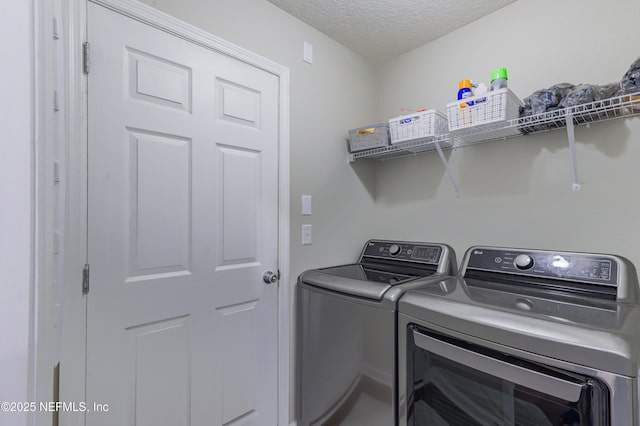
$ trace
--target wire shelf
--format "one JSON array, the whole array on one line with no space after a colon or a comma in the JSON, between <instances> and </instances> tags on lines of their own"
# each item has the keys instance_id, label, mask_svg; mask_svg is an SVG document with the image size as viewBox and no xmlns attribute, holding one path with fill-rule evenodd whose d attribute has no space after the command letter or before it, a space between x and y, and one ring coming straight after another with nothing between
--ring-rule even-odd
<instances>
[{"instance_id":1,"label":"wire shelf","mask_svg":"<svg viewBox=\"0 0 640 426\"><path fill-rule=\"evenodd\" d=\"M407 156L437 150L436 143L443 149L451 148L451 141L448 134L442 134L444 135L430 136L423 139L418 139L407 142L399 143L383 147L365 151L350 153L348 158L351 162L361 158L365 158L377 160L383 160Z\"/></svg>"},{"instance_id":2,"label":"wire shelf","mask_svg":"<svg viewBox=\"0 0 640 426\"><path fill-rule=\"evenodd\" d=\"M433 137L349 154L349 161L366 158L377 160L383 160L437 150L434 142L439 142L441 149L454 149L492 140L503 140L509 138L567 127L567 119L571 119L574 126L587 125L592 123L640 115L640 92L611 98L565 108L504 121L488 125L484 124L478 128L472 127Z\"/></svg>"},{"instance_id":3,"label":"wire shelf","mask_svg":"<svg viewBox=\"0 0 640 426\"><path fill-rule=\"evenodd\" d=\"M614 97L562 109L550 111L535 115L520 118L516 121L518 126L524 134L535 133L566 127L566 121L570 116L576 126L615 119L627 117L640 113L640 92L632 94Z\"/></svg>"},{"instance_id":4,"label":"wire shelf","mask_svg":"<svg viewBox=\"0 0 640 426\"><path fill-rule=\"evenodd\" d=\"M522 131L519 128L519 119L513 119L495 123L483 124L480 129L472 127L460 130L450 134L452 141L452 148L458 148L484 142L495 140L502 140L513 137L522 135Z\"/></svg>"}]
</instances>

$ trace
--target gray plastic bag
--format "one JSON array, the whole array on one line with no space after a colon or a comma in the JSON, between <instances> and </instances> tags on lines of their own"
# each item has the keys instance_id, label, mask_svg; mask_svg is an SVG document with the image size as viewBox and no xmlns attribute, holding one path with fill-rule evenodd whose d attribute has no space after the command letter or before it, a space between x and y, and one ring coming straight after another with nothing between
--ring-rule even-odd
<instances>
[{"instance_id":1,"label":"gray plastic bag","mask_svg":"<svg viewBox=\"0 0 640 426\"><path fill-rule=\"evenodd\" d=\"M620 83L620 88L623 94L630 94L640 92L640 58L638 58L630 67L623 77Z\"/></svg>"}]
</instances>

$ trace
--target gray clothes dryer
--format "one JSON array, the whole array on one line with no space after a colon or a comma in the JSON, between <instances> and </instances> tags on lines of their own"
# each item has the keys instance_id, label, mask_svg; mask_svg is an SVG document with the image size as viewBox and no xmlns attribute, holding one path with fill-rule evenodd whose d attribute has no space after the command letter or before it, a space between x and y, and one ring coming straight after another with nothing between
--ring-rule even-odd
<instances>
[{"instance_id":1,"label":"gray clothes dryer","mask_svg":"<svg viewBox=\"0 0 640 426\"><path fill-rule=\"evenodd\" d=\"M638 376L640 357L640 312L636 271L630 262L618 256L599 254L477 246L467 250L460 269L460 276L408 291L401 298L398 309L399 367L399 426L449 425L454 426L515 425L551 426L638 426Z\"/></svg>"},{"instance_id":2,"label":"gray clothes dryer","mask_svg":"<svg viewBox=\"0 0 640 426\"><path fill-rule=\"evenodd\" d=\"M307 271L300 275L297 288L297 417L299 426L316 425L346 425L389 426L397 423L397 301L405 291L421 284L439 281L455 273L455 255L449 245L428 243L370 240L365 245L357 263Z\"/></svg>"}]
</instances>

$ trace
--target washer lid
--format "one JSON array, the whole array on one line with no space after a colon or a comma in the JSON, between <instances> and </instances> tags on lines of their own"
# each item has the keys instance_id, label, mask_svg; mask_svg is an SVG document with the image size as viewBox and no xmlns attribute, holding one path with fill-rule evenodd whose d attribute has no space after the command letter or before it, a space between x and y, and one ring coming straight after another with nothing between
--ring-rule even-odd
<instances>
[{"instance_id":1,"label":"washer lid","mask_svg":"<svg viewBox=\"0 0 640 426\"><path fill-rule=\"evenodd\" d=\"M452 278L446 281L447 292L440 286L428 285L407 291L399 301L398 312L413 318L426 327L431 324L476 338L521 350L597 369L635 377L637 373L636 364L640 358L640 342L637 336L640 306L612 301L594 301L588 298L578 299L556 298L553 294L512 292L469 285L466 279Z\"/></svg>"},{"instance_id":2,"label":"washer lid","mask_svg":"<svg viewBox=\"0 0 640 426\"><path fill-rule=\"evenodd\" d=\"M360 264L347 265L308 271L303 274L301 278L304 283L317 287L350 295L375 300L382 300L385 293L395 285L409 281L417 278L417 275L413 275L398 273L376 269Z\"/></svg>"},{"instance_id":3,"label":"washer lid","mask_svg":"<svg viewBox=\"0 0 640 426\"><path fill-rule=\"evenodd\" d=\"M388 291L396 286L423 277L451 275L455 273L455 256L452 249L448 245L432 243L383 240L369 240L365 244L360 256L358 263L337 266L306 271L299 278L301 282L307 285L356 297L377 301L382 301ZM388 294L395 305L403 290L403 286Z\"/></svg>"}]
</instances>

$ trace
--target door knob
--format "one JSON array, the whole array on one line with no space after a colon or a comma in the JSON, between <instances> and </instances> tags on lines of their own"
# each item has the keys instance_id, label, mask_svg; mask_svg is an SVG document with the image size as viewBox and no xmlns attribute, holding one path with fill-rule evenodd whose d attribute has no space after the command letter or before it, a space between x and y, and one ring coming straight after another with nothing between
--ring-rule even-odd
<instances>
[{"instance_id":1,"label":"door knob","mask_svg":"<svg viewBox=\"0 0 640 426\"><path fill-rule=\"evenodd\" d=\"M276 274L271 271L268 271L264 273L263 277L263 281L267 284L271 284L277 282L279 278L277 274Z\"/></svg>"}]
</instances>

